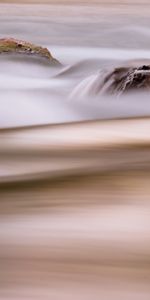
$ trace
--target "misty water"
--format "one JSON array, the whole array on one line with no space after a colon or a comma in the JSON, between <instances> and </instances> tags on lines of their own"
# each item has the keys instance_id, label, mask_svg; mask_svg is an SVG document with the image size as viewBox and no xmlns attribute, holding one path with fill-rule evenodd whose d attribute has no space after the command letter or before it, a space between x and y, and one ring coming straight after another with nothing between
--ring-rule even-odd
<instances>
[{"instance_id":1,"label":"misty water","mask_svg":"<svg viewBox=\"0 0 150 300\"><path fill-rule=\"evenodd\" d=\"M1 37L12 37L33 42L48 47L53 56L57 58L62 64L62 69L52 69L47 64L35 59L27 58L18 59L6 56L0 57L1 64L0 83L1 102L0 121L0 127L11 127L27 125L36 125L77 121L93 119L129 116L149 115L150 109L147 99L145 104L133 99L131 101L123 100L116 104L116 100L109 101L100 97L96 101L93 97L80 102L80 92L71 102L69 96L77 85L85 78L98 72L103 69L122 64L124 61L132 59L150 59L149 43L149 16L143 16L138 9L137 15L132 12L128 13L123 11L124 7L119 7L119 11L114 12L112 7L86 6L79 5L79 9L75 6L70 6L24 5L23 9L20 5L1 4L1 15L0 19L1 27ZM17 106L17 110L13 108Z\"/></svg>"},{"instance_id":2,"label":"misty water","mask_svg":"<svg viewBox=\"0 0 150 300\"><path fill-rule=\"evenodd\" d=\"M11 37L32 42L47 47L53 56L61 62L62 66L56 68L48 65L46 61L35 57L12 55L0 55L0 299L77 300L100 300L124 299L149 300L149 278L150 220L149 216L150 196L149 180L150 160L149 148L150 112L149 94L134 94L119 98L94 94L95 83L101 71L121 65L130 60L150 59L150 32L149 5L125 5L121 4L101 5L91 4L62 5L0 4L0 38Z\"/></svg>"}]
</instances>

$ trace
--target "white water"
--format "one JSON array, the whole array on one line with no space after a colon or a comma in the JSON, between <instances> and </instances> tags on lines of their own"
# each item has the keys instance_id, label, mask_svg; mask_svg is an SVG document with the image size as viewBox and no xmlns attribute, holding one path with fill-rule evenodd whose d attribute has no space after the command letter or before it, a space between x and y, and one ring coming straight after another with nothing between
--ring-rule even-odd
<instances>
[{"instance_id":1,"label":"white water","mask_svg":"<svg viewBox=\"0 0 150 300\"><path fill-rule=\"evenodd\" d=\"M104 118L108 118L126 116L148 116L150 112L149 100L146 95L144 100L141 101L141 97L136 96L136 99L123 99L118 103L115 98L111 100L99 96L99 100L94 98L94 89L96 88L95 81L99 86L100 77L97 78L97 71L123 63L127 60L144 57L146 59L150 58L150 52L141 50L136 51L130 50L123 50L95 48L63 47L52 47L48 47L63 64L63 67L59 69L52 68L48 68L45 64L41 65L38 61L30 59L16 61L16 57L9 57L9 61L7 61L7 56L1 58L0 91L1 106L0 115L0 128L10 127L59 123ZM83 81L80 85L78 89L78 84Z\"/></svg>"},{"instance_id":2,"label":"white water","mask_svg":"<svg viewBox=\"0 0 150 300\"><path fill-rule=\"evenodd\" d=\"M128 116L148 116L150 112L149 104L147 99L141 101L134 99L124 100L116 105L114 99L110 105L110 100L101 98L97 99L93 97L81 101L80 96L80 90L76 97L70 101L70 96L72 92L80 82L89 76L95 74L100 70L107 67L112 67L131 59L150 59L149 24L149 17L146 13L143 15L142 10L146 12L146 5L142 8L136 5L137 15L131 8L113 5L110 5L108 10L106 5L98 6L79 6L79 10L74 6L58 6L24 5L23 7L17 4L15 5L1 4L1 37L11 36L22 39L32 41L47 47L51 51L52 55L62 62L64 68L55 70L50 68L36 59L11 57L12 56L0 57L1 68L0 71L0 99L1 103L0 118L0 128L30 125L36 125L77 121L101 118L106 118Z\"/></svg>"}]
</instances>

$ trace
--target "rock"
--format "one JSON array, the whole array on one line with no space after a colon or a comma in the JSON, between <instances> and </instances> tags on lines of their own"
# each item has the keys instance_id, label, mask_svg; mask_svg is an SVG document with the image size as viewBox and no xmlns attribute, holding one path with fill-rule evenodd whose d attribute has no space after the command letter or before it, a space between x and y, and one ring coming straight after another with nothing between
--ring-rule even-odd
<instances>
[{"instance_id":1,"label":"rock","mask_svg":"<svg viewBox=\"0 0 150 300\"><path fill-rule=\"evenodd\" d=\"M86 78L80 83L75 88L71 94L69 98L78 98L78 97L82 98L101 95L111 95L120 96L124 94L127 94L131 92L148 91L150 92L150 60L136 60L127 62L123 65L115 68L111 68L106 70L102 70Z\"/></svg>"},{"instance_id":2,"label":"rock","mask_svg":"<svg viewBox=\"0 0 150 300\"><path fill-rule=\"evenodd\" d=\"M20 54L40 57L41 58L45 58L50 64L55 66L57 65L61 65L61 63L52 56L48 49L25 41L19 40L12 38L2 38L4 39L0 39L0 54Z\"/></svg>"},{"instance_id":3,"label":"rock","mask_svg":"<svg viewBox=\"0 0 150 300\"><path fill-rule=\"evenodd\" d=\"M140 90L140 91L144 91L149 90L150 92L150 65L141 65L143 66L135 67L127 67L117 68L112 72L104 78L104 81L103 86L101 92L104 91L108 94L113 94L117 95L126 94L132 91L136 92ZM105 85L107 85L107 86L105 90ZM111 82L110 83L110 84L107 83Z\"/></svg>"}]
</instances>

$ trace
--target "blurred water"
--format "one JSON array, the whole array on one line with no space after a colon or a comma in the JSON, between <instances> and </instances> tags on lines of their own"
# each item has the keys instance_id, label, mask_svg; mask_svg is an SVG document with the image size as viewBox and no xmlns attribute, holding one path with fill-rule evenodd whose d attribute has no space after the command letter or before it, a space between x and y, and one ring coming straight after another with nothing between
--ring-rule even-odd
<instances>
[{"instance_id":1,"label":"blurred water","mask_svg":"<svg viewBox=\"0 0 150 300\"><path fill-rule=\"evenodd\" d=\"M149 15L145 13L149 6L147 3L142 7L137 5L133 6L122 6L118 2L118 5L79 5L79 7L66 5L37 5L1 4L0 20L1 26L1 37L11 36L31 41L47 46L54 56L61 61L64 66L64 72L50 68L36 59L19 58L16 63L16 57L1 57L1 73L0 77L1 99L0 126L4 127L45 124L50 123L54 123L99 118L103 115L107 116L106 111L108 111L108 117L111 117L108 103L103 114L103 99L99 99L99 110L94 99L90 99L93 103L92 114L90 117L89 107L85 103L81 105L84 106L81 113L80 109L76 108L76 99L70 103L68 96L80 81L104 67L111 66L121 63L125 60L133 59L146 58L150 59L149 44ZM132 110L129 99L129 115L135 115L134 110L137 110L137 102ZM17 113L13 110L14 105L18 107ZM63 76L55 76L60 71ZM123 115L118 110L116 116ZM143 104L140 112L143 114ZM149 112L145 109L146 116ZM53 106L53 114L50 107Z\"/></svg>"},{"instance_id":2,"label":"blurred water","mask_svg":"<svg viewBox=\"0 0 150 300\"><path fill-rule=\"evenodd\" d=\"M68 101L69 96L73 89L85 78L103 68L122 64L124 60L145 58L150 59L149 45L149 17L146 13L146 7L149 8L148 4L142 7L135 4L136 14L131 6L111 5L79 5L79 10L77 6L61 5L37 5L1 4L1 16L0 20L1 26L1 37L11 36L35 42L49 48L53 55L63 63L63 70L55 70L37 59L25 58L21 57L19 58L8 56L0 58L1 64L0 84L1 94L0 126L5 127L43 124L76 121L105 117L111 118L111 114L107 100L99 99L100 108L94 98L91 99L92 104L91 108L82 101L82 109L79 108L78 97L72 101ZM149 108L138 102L133 105L129 99L129 105L128 112L130 116L141 109L141 115L145 114L149 115ZM127 99L125 104L117 110L115 116L122 117L124 110L124 105L127 106ZM17 112L12 108L17 105ZM61 77L55 75L61 73Z\"/></svg>"},{"instance_id":3,"label":"blurred water","mask_svg":"<svg viewBox=\"0 0 150 300\"><path fill-rule=\"evenodd\" d=\"M129 59L150 59L149 3L142 5L130 4L124 6L121 2L117 4L59 5L42 5L0 4L0 19L1 37L11 36L46 46L63 65L59 68L52 68L37 58L9 56L0 56L0 217L0 299L48 299L59 300L65 299L94 300L103 299L148 300L150 293L149 286L150 274L149 270L150 230L149 208L150 204L150 155L149 142L150 122L149 118L150 112L149 95L134 95L121 99L90 95L84 97L83 82L87 78L95 78L101 69L122 64ZM93 91L95 87L92 81L88 79ZM87 84L84 89L88 90Z\"/></svg>"}]
</instances>

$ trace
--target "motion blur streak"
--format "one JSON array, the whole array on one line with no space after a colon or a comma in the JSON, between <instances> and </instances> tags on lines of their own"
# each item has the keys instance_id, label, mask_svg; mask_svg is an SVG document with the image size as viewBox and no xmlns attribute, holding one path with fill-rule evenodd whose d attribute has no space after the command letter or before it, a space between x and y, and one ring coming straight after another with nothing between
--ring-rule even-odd
<instances>
[{"instance_id":1,"label":"motion blur streak","mask_svg":"<svg viewBox=\"0 0 150 300\"><path fill-rule=\"evenodd\" d=\"M150 197L149 174L150 170L149 119L91 122L66 125L62 125L2 130L0 136L2 143L0 151L0 162L1 166L0 177L0 245L0 291L1 299L54 299L104 299L149 299L150 229L149 211L150 207ZM115 128L119 128L118 133Z\"/></svg>"},{"instance_id":2,"label":"motion blur streak","mask_svg":"<svg viewBox=\"0 0 150 300\"><path fill-rule=\"evenodd\" d=\"M149 58L150 32L149 5L148 1L116 1L81 1L62 1L61 5L57 7L57 1L47 0L45 5L38 0L38 4L11 4L0 4L1 37L10 36L48 46L53 55L64 64L63 69L57 71L39 63L21 58L17 62L15 57L0 57L0 226L0 300L150 300L150 133L150 112L149 95L132 95L126 98L70 98L71 93L81 81L107 66L112 67L126 59Z\"/></svg>"}]
</instances>

